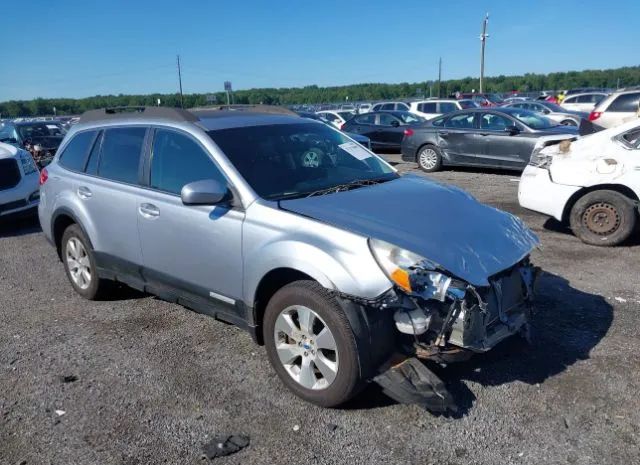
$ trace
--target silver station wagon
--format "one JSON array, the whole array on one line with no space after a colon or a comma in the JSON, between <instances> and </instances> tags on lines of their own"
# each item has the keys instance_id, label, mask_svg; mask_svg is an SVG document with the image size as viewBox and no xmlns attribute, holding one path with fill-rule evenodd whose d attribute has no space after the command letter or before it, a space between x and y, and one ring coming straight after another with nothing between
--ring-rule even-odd
<instances>
[{"instance_id":1,"label":"silver station wagon","mask_svg":"<svg viewBox=\"0 0 640 465\"><path fill-rule=\"evenodd\" d=\"M57 250L73 288L86 299L97 299L114 290L110 285L116 281L246 329L258 344L265 344L267 356L283 383L302 399L325 407L340 405L358 393L367 382L376 381L396 400L417 403L437 413L456 408L444 384L427 367L430 362L450 363L490 349L515 333L526 333L531 316L535 271L528 256L539 240L517 217L481 204L462 190L412 175L400 176L393 167L340 131L282 110L258 106L196 111L152 107L96 110L85 113L64 139L52 163L42 172L39 217L44 233Z\"/></svg>"}]
</instances>

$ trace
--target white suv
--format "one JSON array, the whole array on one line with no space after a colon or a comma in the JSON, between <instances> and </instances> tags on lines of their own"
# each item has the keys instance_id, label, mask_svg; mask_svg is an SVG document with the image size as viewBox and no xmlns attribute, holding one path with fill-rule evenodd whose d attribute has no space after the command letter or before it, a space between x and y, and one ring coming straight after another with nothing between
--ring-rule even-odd
<instances>
[{"instance_id":1,"label":"white suv","mask_svg":"<svg viewBox=\"0 0 640 465\"><path fill-rule=\"evenodd\" d=\"M410 111L415 114L425 117L427 119L435 118L444 114L459 110L480 107L473 100L467 99L458 100L454 99L432 99L428 100L411 102L410 107Z\"/></svg>"},{"instance_id":2,"label":"white suv","mask_svg":"<svg viewBox=\"0 0 640 465\"><path fill-rule=\"evenodd\" d=\"M39 172L31 155L26 151L5 143L0 143L0 219L13 214L35 212L34 207L38 207L39 199Z\"/></svg>"},{"instance_id":3,"label":"white suv","mask_svg":"<svg viewBox=\"0 0 640 465\"><path fill-rule=\"evenodd\" d=\"M559 142L558 136L551 136L541 139L521 177L518 194L520 206L554 217L560 221L567 222L576 236L586 243L605 246L617 245L625 240L632 234L638 219L638 210L640 195L640 119L572 141Z\"/></svg>"},{"instance_id":4,"label":"white suv","mask_svg":"<svg viewBox=\"0 0 640 465\"><path fill-rule=\"evenodd\" d=\"M635 119L639 117L640 93L640 88L632 89L615 92L596 106L589 116L589 120L602 127L610 128Z\"/></svg>"}]
</instances>

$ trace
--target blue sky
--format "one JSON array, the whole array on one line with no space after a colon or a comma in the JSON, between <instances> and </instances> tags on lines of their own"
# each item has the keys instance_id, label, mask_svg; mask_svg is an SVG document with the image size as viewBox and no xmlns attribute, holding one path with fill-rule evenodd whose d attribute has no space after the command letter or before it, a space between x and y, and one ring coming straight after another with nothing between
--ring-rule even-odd
<instances>
[{"instance_id":1,"label":"blue sky","mask_svg":"<svg viewBox=\"0 0 640 465\"><path fill-rule=\"evenodd\" d=\"M174 92L177 88L176 53L182 56L184 93L222 91L224 80L231 80L235 90L256 87L287 87L309 85L338 85L363 82L415 82L437 78L437 57L443 57L443 79L478 75L480 25L485 11L490 13L486 75L607 68L640 64L640 0L598 2L572 1L537 1L323 0L154 1L144 0L77 1L25 0L12 4L10 16L4 16L1 29L0 101L41 97L82 97L100 94Z\"/></svg>"}]
</instances>

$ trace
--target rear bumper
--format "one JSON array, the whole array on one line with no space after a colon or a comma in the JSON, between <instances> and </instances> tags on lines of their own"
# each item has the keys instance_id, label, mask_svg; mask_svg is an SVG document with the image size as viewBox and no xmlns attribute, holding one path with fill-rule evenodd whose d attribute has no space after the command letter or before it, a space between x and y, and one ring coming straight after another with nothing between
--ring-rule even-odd
<instances>
[{"instance_id":1,"label":"rear bumper","mask_svg":"<svg viewBox=\"0 0 640 465\"><path fill-rule=\"evenodd\" d=\"M518 198L520 206L553 217L562 222L565 207L568 201L573 194L582 188L578 186L571 186L553 183L548 170L531 165L527 165L521 176L518 191Z\"/></svg>"},{"instance_id":2,"label":"rear bumper","mask_svg":"<svg viewBox=\"0 0 640 465\"><path fill-rule=\"evenodd\" d=\"M401 157L403 161L408 162L416 162L416 147L412 143L405 141L401 145Z\"/></svg>"}]
</instances>

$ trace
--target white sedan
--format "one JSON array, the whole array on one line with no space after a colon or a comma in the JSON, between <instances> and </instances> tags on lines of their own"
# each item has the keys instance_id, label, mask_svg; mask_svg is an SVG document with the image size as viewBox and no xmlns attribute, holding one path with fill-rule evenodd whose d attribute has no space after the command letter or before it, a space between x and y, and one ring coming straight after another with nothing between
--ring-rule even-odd
<instances>
[{"instance_id":1,"label":"white sedan","mask_svg":"<svg viewBox=\"0 0 640 465\"><path fill-rule=\"evenodd\" d=\"M342 125L349 119L356 115L350 111L340 111L326 110L317 112L318 117L327 122L331 124L336 128L341 129Z\"/></svg>"},{"instance_id":2,"label":"white sedan","mask_svg":"<svg viewBox=\"0 0 640 465\"><path fill-rule=\"evenodd\" d=\"M530 163L525 169L520 180L518 196L521 206L553 217L558 220L569 224L574 234L585 243L604 246L613 246L621 243L630 237L638 220L640 192L640 121L637 120L587 136L562 140L553 136L542 138L533 152Z\"/></svg>"}]
</instances>

